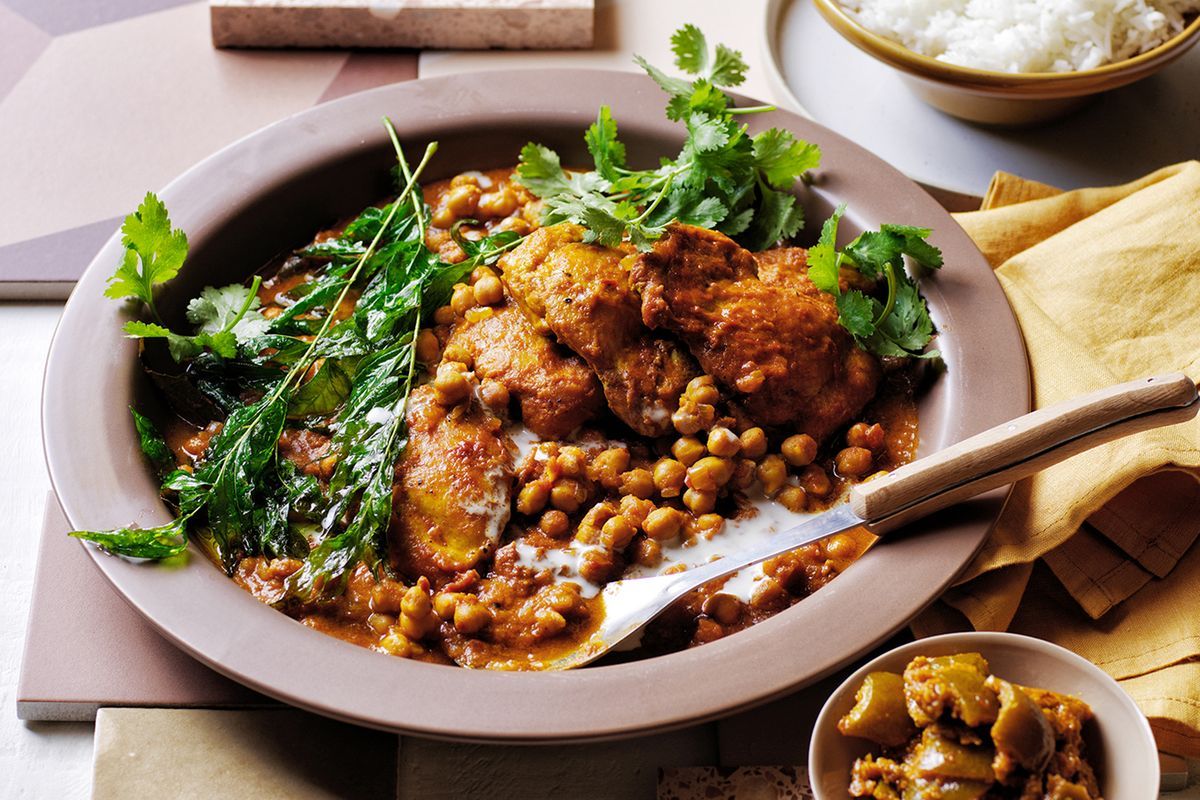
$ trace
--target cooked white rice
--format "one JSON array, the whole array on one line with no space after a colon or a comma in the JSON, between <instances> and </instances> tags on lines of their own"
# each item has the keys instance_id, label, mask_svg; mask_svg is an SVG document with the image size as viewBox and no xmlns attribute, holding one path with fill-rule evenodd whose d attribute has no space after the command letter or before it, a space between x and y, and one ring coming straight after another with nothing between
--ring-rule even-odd
<instances>
[{"instance_id":1,"label":"cooked white rice","mask_svg":"<svg viewBox=\"0 0 1200 800\"><path fill-rule=\"evenodd\" d=\"M843 5L865 27L916 52L959 65L1004 72L1064 72L1088 69L1129 58L1152 49L1184 28L1184 15L1200 11L1200 0L843 0Z\"/></svg>"}]
</instances>

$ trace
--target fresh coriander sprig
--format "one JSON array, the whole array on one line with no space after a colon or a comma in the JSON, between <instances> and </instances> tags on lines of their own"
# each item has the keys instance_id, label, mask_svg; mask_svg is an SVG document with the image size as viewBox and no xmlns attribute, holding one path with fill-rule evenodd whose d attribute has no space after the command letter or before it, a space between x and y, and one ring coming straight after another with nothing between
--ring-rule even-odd
<instances>
[{"instance_id":1,"label":"fresh coriander sprig","mask_svg":"<svg viewBox=\"0 0 1200 800\"><path fill-rule=\"evenodd\" d=\"M808 276L817 288L834 296L839 315L839 323L851 333L861 347L881 356L934 358L938 351L923 352L932 337L934 328L926 303L903 268L903 259L906 255L925 267L936 269L942 266L942 253L927 241L931 229L885 223L878 231L866 231L839 252L836 247L837 229L846 207L840 205L824 224L817 244L808 250ZM884 278L888 294L883 302L857 289L842 290L840 276L843 267L854 269L868 279Z\"/></svg>"},{"instance_id":2,"label":"fresh coriander sprig","mask_svg":"<svg viewBox=\"0 0 1200 800\"><path fill-rule=\"evenodd\" d=\"M742 114L773 110L772 105L735 109L722 88L742 84L747 67L739 52L719 43L711 52L702 31L688 24L671 36L676 67L695 78L688 80L668 75L639 56L634 59L669 96L666 115L687 127L687 139L678 156L651 170L630 169L610 108L602 106L595 122L584 135L595 168L589 172L564 171L557 152L534 142L523 147L517 173L520 182L544 201L543 223L570 221L585 227L587 240L615 246L625 239L646 250L671 221L718 229L755 251L796 235L803 224L802 209L788 190L810 170L819 166L820 152L816 146L796 139L789 131L773 128L753 136L737 119Z\"/></svg>"}]
</instances>

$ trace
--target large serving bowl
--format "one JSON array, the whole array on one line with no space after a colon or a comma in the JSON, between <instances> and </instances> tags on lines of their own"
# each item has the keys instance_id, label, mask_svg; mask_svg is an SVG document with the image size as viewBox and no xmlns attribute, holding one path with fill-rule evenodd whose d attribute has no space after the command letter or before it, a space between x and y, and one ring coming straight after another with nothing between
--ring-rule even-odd
<instances>
[{"instance_id":1,"label":"large serving bowl","mask_svg":"<svg viewBox=\"0 0 1200 800\"><path fill-rule=\"evenodd\" d=\"M192 548L184 565L137 563L88 550L116 589L166 637L214 669L267 695L351 722L412 733L483 740L560 741L625 735L700 721L767 700L821 677L879 644L941 592L979 548L1003 501L1001 492L938 516L868 553L835 582L786 612L721 641L668 656L556 674L471 671L384 656L317 633L253 599ZM602 103L611 104L634 163L649 163L681 146L681 128L663 117L664 95L640 75L600 71L554 71L455 76L385 87L314 108L249 136L194 167L161 192L174 220L189 235L192 256L157 304L171 324L183 325L183 304L204 286L240 281L279 251L301 245L323 226L387 194L393 153L379 118L389 114L412 154L434 139L441 147L426 176L430 181L467 169L512 165L522 144L534 138L560 150L566 163L583 163L582 133ZM885 222L930 224L948 265L924 283L948 368L921 399L921 452L928 453L1028 410L1027 366L1017 326L988 265L959 226L911 181L869 153L810 121L779 111L748 117L752 130L781 125L822 146L825 158L814 186L801 193L810 220L820 221L841 201L849 204L845 235ZM51 479L72 527L90 529L159 524L170 518L137 445L127 408L153 403L153 394L138 365L135 346L119 330L130 311L101 295L123 248L114 236L87 270L68 303L52 346L44 385L44 436Z\"/></svg>"},{"instance_id":2,"label":"large serving bowl","mask_svg":"<svg viewBox=\"0 0 1200 800\"><path fill-rule=\"evenodd\" d=\"M848 677L830 696L817 719L809 750L809 774L816 800L851 800L847 789L854 760L880 748L865 740L841 735L836 723L854 707L856 691L869 673L877 671L902 672L910 660L919 655L940 656L977 651L986 658L992 673L1010 682L1076 696L1089 704L1096 716L1084 726L1089 761L1096 767L1102 796L1122 800L1155 800L1159 795L1159 764L1155 740L1147 719L1118 683L1095 665L1068 650L1048 642L1016 634L993 632L967 632L942 635L909 643L874 658Z\"/></svg>"},{"instance_id":3,"label":"large serving bowl","mask_svg":"<svg viewBox=\"0 0 1200 800\"><path fill-rule=\"evenodd\" d=\"M812 0L823 18L849 42L878 60L896 69L910 89L925 102L950 115L978 123L1002 126L1024 126L1047 121L1071 112L1099 94L1146 78L1178 59L1200 39L1200 15L1192 20L1180 33L1153 49L1128 59L1092 69L1061 73L1009 73L978 69L949 63L915 52L862 26L837 0Z\"/></svg>"}]
</instances>

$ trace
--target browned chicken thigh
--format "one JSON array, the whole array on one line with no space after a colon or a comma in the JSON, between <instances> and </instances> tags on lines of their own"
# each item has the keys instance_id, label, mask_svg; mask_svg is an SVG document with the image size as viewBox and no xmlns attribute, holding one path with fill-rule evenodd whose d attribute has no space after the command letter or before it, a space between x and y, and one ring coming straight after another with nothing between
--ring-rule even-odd
<instances>
[{"instance_id":1,"label":"browned chicken thigh","mask_svg":"<svg viewBox=\"0 0 1200 800\"><path fill-rule=\"evenodd\" d=\"M534 318L542 320L559 341L583 357L598 375L611 411L634 430L645 436L660 436L672 431L671 417L688 382L698 374L694 359L676 341L650 333L642 323L639 298L631 289L628 272L622 264L625 251L582 242L584 229L564 223L532 232L521 245L500 259L503 278L510 291Z\"/></svg>"},{"instance_id":2,"label":"browned chicken thigh","mask_svg":"<svg viewBox=\"0 0 1200 800\"><path fill-rule=\"evenodd\" d=\"M600 386L594 373L579 357L562 348L536 329L535 324L507 297L502 303L491 307L486 312L457 322L447 342L446 352L464 351L471 356L476 376L501 383L518 403L523 423L542 439L561 439L600 412L604 404Z\"/></svg>"},{"instance_id":3,"label":"browned chicken thigh","mask_svg":"<svg viewBox=\"0 0 1200 800\"><path fill-rule=\"evenodd\" d=\"M404 572L415 575L446 576L472 568L494 549L508 521L512 496L513 456L499 418L473 400L454 406L442 406L431 383L412 390L407 411L408 444L396 471L394 511L389 534L392 561Z\"/></svg>"},{"instance_id":4,"label":"browned chicken thigh","mask_svg":"<svg viewBox=\"0 0 1200 800\"><path fill-rule=\"evenodd\" d=\"M673 225L651 250L636 257L630 270L634 286L641 294L643 319L650 328L663 328L678 334L689 346L706 372L742 396L741 402L751 417L763 424L793 428L821 440L852 419L874 395L882 372L875 358L856 346L849 334L838 324L838 314L832 298L816 289L801 269L786 262L804 252L793 248L774 256L761 278L755 256L721 233L691 226Z\"/></svg>"}]
</instances>

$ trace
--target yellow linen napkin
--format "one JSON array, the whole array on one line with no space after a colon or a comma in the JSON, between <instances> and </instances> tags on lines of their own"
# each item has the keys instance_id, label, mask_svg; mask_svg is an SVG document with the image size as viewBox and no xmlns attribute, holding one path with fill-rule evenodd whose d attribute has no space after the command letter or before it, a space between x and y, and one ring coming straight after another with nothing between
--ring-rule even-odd
<instances>
[{"instance_id":1,"label":"yellow linen napkin","mask_svg":"<svg viewBox=\"0 0 1200 800\"><path fill-rule=\"evenodd\" d=\"M1018 484L991 536L956 586L912 625L917 636L963 627L963 616L975 629L1010 629L1058 642L1092 660L1120 680L1151 717L1164 749L1200 756L1200 688L1189 682L1200 674L1200 546L1191 547L1200 531L1200 419L1120 440L1071 459ZM1189 162L1163 169L1127 185L1067 192L1001 172L995 176L980 211L955 215L992 264L1021 327L1030 358L1036 408L1114 383L1178 369L1200 379L1200 162Z\"/></svg>"}]
</instances>

